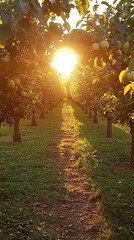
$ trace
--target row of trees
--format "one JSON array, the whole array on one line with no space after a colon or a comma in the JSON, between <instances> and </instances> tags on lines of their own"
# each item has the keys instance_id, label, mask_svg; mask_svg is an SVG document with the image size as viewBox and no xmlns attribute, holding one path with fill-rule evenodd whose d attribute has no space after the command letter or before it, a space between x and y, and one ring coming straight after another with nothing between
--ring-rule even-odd
<instances>
[{"instance_id":1,"label":"row of trees","mask_svg":"<svg viewBox=\"0 0 134 240\"><path fill-rule=\"evenodd\" d=\"M61 82L59 74L52 68L50 64L52 60L53 54L58 46L63 37L63 33L66 28L69 30L69 25L67 22L71 8L77 6L77 1L73 1L73 5L69 0L62 1L58 0L53 1L49 0L41 1L44 3L40 4L38 0L2 0L0 3L0 123L5 122L14 126L13 141L20 142L21 138L19 131L19 122L21 118L30 117L32 118L32 125L36 125L34 115L38 113L42 119L45 113L60 101L64 95L64 88ZM53 22L56 16L60 16L63 18L64 22L63 26ZM84 10L84 9L88 8L88 0L84 1L78 1L81 3L79 7Z\"/></svg>"},{"instance_id":2,"label":"row of trees","mask_svg":"<svg viewBox=\"0 0 134 240\"><path fill-rule=\"evenodd\" d=\"M8 1L4 0L0 2L0 100L0 122L5 121L10 124L14 123L14 130L13 141L21 141L19 130L19 120L23 117L30 116L34 117L35 112L40 111L40 114L43 118L43 111L54 104L59 102L63 95L63 88L59 76L56 72L50 65L54 52L60 45L72 47L79 56L79 64L76 68L73 74L70 86L70 92L73 99L83 105L88 106L90 110L94 110L94 121L97 121L97 111L106 116L108 122L108 126L111 127L112 120L130 124L132 139L132 143L131 166L134 166L134 123L133 119L134 107L133 101L134 63L134 19L133 0L126 0L128 1L121 0L114 8L105 1L101 2L107 6L106 12L100 16L97 12L98 7L97 0L93 8L93 13L87 11L89 7L89 0L76 0L71 2L68 0L63 1L59 0L45 0L41 6L37 0L12 0ZM81 29L75 29L69 34L63 35L65 27L69 31L70 27L67 21L70 9L76 7L82 16L82 20L78 21L77 25L81 26ZM56 16L61 16L64 22L63 26L53 22ZM111 129L107 134L111 137Z\"/></svg>"},{"instance_id":3,"label":"row of trees","mask_svg":"<svg viewBox=\"0 0 134 240\"><path fill-rule=\"evenodd\" d=\"M97 112L106 117L107 119L107 137L112 137L112 122L127 123L130 127L130 132L132 137L131 158L130 163L131 167L134 167L134 97L133 93L134 85L134 22L134 14L133 1L129 0L130 1L120 1L116 7L111 6L106 2L101 2L108 7L105 13L101 15L97 14L98 5L94 5L94 14L89 13L77 24L81 24L82 29L77 29L72 31L71 34L66 36L65 41L68 45L69 42L76 50L79 54L79 66L77 66L71 77L71 80L69 84L70 94L73 100L83 107L89 108L89 114L92 110L94 113L94 122L97 123Z\"/></svg>"}]
</instances>

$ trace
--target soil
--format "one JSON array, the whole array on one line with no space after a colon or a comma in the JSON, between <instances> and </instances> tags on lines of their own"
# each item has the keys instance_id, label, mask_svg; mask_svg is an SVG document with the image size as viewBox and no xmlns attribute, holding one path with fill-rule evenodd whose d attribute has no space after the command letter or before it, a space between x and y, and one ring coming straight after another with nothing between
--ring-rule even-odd
<instances>
[{"instance_id":1,"label":"soil","mask_svg":"<svg viewBox=\"0 0 134 240\"><path fill-rule=\"evenodd\" d=\"M59 239L80 240L97 240L97 233L94 227L93 214L95 211L96 205L91 196L90 189L88 184L87 177L83 169L79 167L75 158L74 152L75 148L75 144L77 140L77 126L81 123L76 122L76 120L74 116L72 107L66 103L65 103L63 107L62 116L62 123L60 135L60 141L57 147L51 157L51 161L58 165L62 172L64 172L65 178L65 184L66 192L65 201L58 204L52 207L49 213L53 219L52 225L47 228L47 232L58 235Z\"/></svg>"}]
</instances>

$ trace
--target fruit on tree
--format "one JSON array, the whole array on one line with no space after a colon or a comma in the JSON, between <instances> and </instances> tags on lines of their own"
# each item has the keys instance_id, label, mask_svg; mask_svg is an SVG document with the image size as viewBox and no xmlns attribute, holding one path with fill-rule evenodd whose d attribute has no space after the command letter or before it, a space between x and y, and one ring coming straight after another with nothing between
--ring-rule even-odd
<instances>
[{"instance_id":1,"label":"fruit on tree","mask_svg":"<svg viewBox=\"0 0 134 240\"><path fill-rule=\"evenodd\" d=\"M92 46L92 50L94 51L98 51L100 47L98 43L93 43Z\"/></svg>"},{"instance_id":2,"label":"fruit on tree","mask_svg":"<svg viewBox=\"0 0 134 240\"><path fill-rule=\"evenodd\" d=\"M115 49L116 48L117 50L121 49L121 42L118 40L116 43Z\"/></svg>"},{"instance_id":3,"label":"fruit on tree","mask_svg":"<svg viewBox=\"0 0 134 240\"><path fill-rule=\"evenodd\" d=\"M15 87L15 81L11 79L8 79L7 84L7 88L14 89Z\"/></svg>"},{"instance_id":4,"label":"fruit on tree","mask_svg":"<svg viewBox=\"0 0 134 240\"><path fill-rule=\"evenodd\" d=\"M103 50L107 50L109 47L109 42L105 40L104 40L100 42L100 46Z\"/></svg>"},{"instance_id":5,"label":"fruit on tree","mask_svg":"<svg viewBox=\"0 0 134 240\"><path fill-rule=\"evenodd\" d=\"M123 19L126 19L127 17L126 11L125 13L124 11L121 15L122 20Z\"/></svg>"},{"instance_id":6,"label":"fruit on tree","mask_svg":"<svg viewBox=\"0 0 134 240\"><path fill-rule=\"evenodd\" d=\"M19 86L20 84L20 80L17 78L14 79L16 86Z\"/></svg>"},{"instance_id":7,"label":"fruit on tree","mask_svg":"<svg viewBox=\"0 0 134 240\"><path fill-rule=\"evenodd\" d=\"M128 71L127 77L129 81L134 81L134 70L133 70L129 72Z\"/></svg>"},{"instance_id":8,"label":"fruit on tree","mask_svg":"<svg viewBox=\"0 0 134 240\"><path fill-rule=\"evenodd\" d=\"M114 56L117 57L121 56L122 55L122 51L119 49L120 50L116 50L114 53Z\"/></svg>"},{"instance_id":9,"label":"fruit on tree","mask_svg":"<svg viewBox=\"0 0 134 240\"><path fill-rule=\"evenodd\" d=\"M22 97L26 97L27 93L26 92L22 90L20 93L20 94Z\"/></svg>"},{"instance_id":10,"label":"fruit on tree","mask_svg":"<svg viewBox=\"0 0 134 240\"><path fill-rule=\"evenodd\" d=\"M124 43L122 43L122 48L123 50L127 50L129 47L129 42L128 41Z\"/></svg>"}]
</instances>

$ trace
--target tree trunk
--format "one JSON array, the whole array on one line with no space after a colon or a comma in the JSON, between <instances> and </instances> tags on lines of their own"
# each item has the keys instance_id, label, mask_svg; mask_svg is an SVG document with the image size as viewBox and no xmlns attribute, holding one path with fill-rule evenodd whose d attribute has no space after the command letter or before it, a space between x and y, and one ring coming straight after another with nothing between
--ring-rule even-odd
<instances>
[{"instance_id":1,"label":"tree trunk","mask_svg":"<svg viewBox=\"0 0 134 240\"><path fill-rule=\"evenodd\" d=\"M82 111L84 111L84 105L82 105Z\"/></svg>"},{"instance_id":2,"label":"tree trunk","mask_svg":"<svg viewBox=\"0 0 134 240\"><path fill-rule=\"evenodd\" d=\"M89 108L89 116L88 114L89 118L92 118L92 112Z\"/></svg>"},{"instance_id":3,"label":"tree trunk","mask_svg":"<svg viewBox=\"0 0 134 240\"><path fill-rule=\"evenodd\" d=\"M98 123L97 110L95 108L94 112L93 123L98 124Z\"/></svg>"},{"instance_id":4,"label":"tree trunk","mask_svg":"<svg viewBox=\"0 0 134 240\"><path fill-rule=\"evenodd\" d=\"M85 114L89 113L88 112L88 109L86 104L85 106Z\"/></svg>"},{"instance_id":5,"label":"tree trunk","mask_svg":"<svg viewBox=\"0 0 134 240\"><path fill-rule=\"evenodd\" d=\"M0 136L1 134L1 125L2 123L0 121Z\"/></svg>"},{"instance_id":6,"label":"tree trunk","mask_svg":"<svg viewBox=\"0 0 134 240\"><path fill-rule=\"evenodd\" d=\"M113 118L109 117L107 119L107 136L108 138L112 138L112 119Z\"/></svg>"},{"instance_id":7,"label":"tree trunk","mask_svg":"<svg viewBox=\"0 0 134 240\"><path fill-rule=\"evenodd\" d=\"M35 119L34 112L32 113L31 126L37 126L37 123Z\"/></svg>"},{"instance_id":8,"label":"tree trunk","mask_svg":"<svg viewBox=\"0 0 134 240\"><path fill-rule=\"evenodd\" d=\"M14 121L13 134L13 141L16 142L21 142L21 137L19 131L19 120L20 120L18 116L16 116L14 117Z\"/></svg>"},{"instance_id":9,"label":"tree trunk","mask_svg":"<svg viewBox=\"0 0 134 240\"><path fill-rule=\"evenodd\" d=\"M130 127L131 131L130 129L131 137L131 152L130 165L133 169L134 167L134 123L132 119L130 122Z\"/></svg>"}]
</instances>

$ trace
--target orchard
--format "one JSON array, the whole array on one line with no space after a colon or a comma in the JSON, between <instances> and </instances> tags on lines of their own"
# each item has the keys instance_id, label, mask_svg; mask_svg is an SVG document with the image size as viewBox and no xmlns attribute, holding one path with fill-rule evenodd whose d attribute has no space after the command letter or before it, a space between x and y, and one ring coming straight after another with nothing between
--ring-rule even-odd
<instances>
[{"instance_id":1,"label":"orchard","mask_svg":"<svg viewBox=\"0 0 134 240\"><path fill-rule=\"evenodd\" d=\"M129 193L133 194L133 189L130 181L132 177L134 165L134 5L133 0L115 0L112 5L107 1L100 1L82 0L0 0L0 129L1 149L2 158L1 162L2 168L1 172L10 164L9 176L0 175L3 181L12 175L11 181L16 178L20 184L22 176L24 179L23 185L18 188L17 197L12 189L14 182L4 194L4 188L0 202L3 209L9 208L9 217L0 210L0 216L2 213L2 239L25 239L29 240L48 239L104 239L108 240L133 239L134 233L132 228L134 216L132 214L133 207L131 199L124 200L127 195L125 183L119 193L117 183L125 182L124 178L124 170L129 179ZM78 182L78 190L75 184L77 173L80 180L87 178L91 188L90 197L85 190L89 185L84 185L83 195L79 196L83 182ZM72 11L73 12L79 14L79 19L74 30L69 22ZM124 152L126 131L131 137L129 153ZM26 199L23 207L17 205L17 198L20 200L26 193ZM8 130L12 128L12 140L5 141ZM124 130L123 140L120 133L116 136L115 128ZM70 214L65 213L67 208L74 214L74 219L70 221ZM19 209L15 217L12 208L12 200L15 208ZM6 154L1 146L6 146L7 162L3 160ZM127 213L128 223L122 207L127 207ZM85 209L90 198L91 209ZM86 218L91 220L86 222L85 212L91 212ZM19 180L19 171L25 170ZM84 170L84 174L79 172L81 166ZM11 193L11 201L6 200ZM100 6L105 9L99 13ZM13 165L15 170L10 174ZM125 162L121 162L124 156ZM14 149L19 152L13 153ZM10 158L15 160L11 163ZM120 176L122 180L117 181ZM12 223L14 216L16 220ZM76 220L79 214L80 219Z\"/></svg>"},{"instance_id":2,"label":"orchard","mask_svg":"<svg viewBox=\"0 0 134 240\"><path fill-rule=\"evenodd\" d=\"M107 136L112 138L112 122L117 123L126 124L130 125L132 139L131 156L130 166L134 167L134 158L133 151L134 147L133 142L133 103L134 59L134 46L133 23L133 1L119 2L115 8L111 6L105 0L102 4L106 5L107 9L105 13L101 15L97 14L98 5L96 4L93 9L94 10L94 14L87 13L77 25L81 27L81 29L74 29L65 39L65 44L69 43L73 47L75 48L79 55L79 63L82 70L75 70L72 76L73 81L71 83L70 88L70 92L72 92L72 98L83 105L90 106L93 112L96 111L100 114L105 116L110 123L108 123ZM126 101L121 102L125 97ZM128 101L130 106L128 109ZM120 111L118 110L120 105Z\"/></svg>"}]
</instances>

